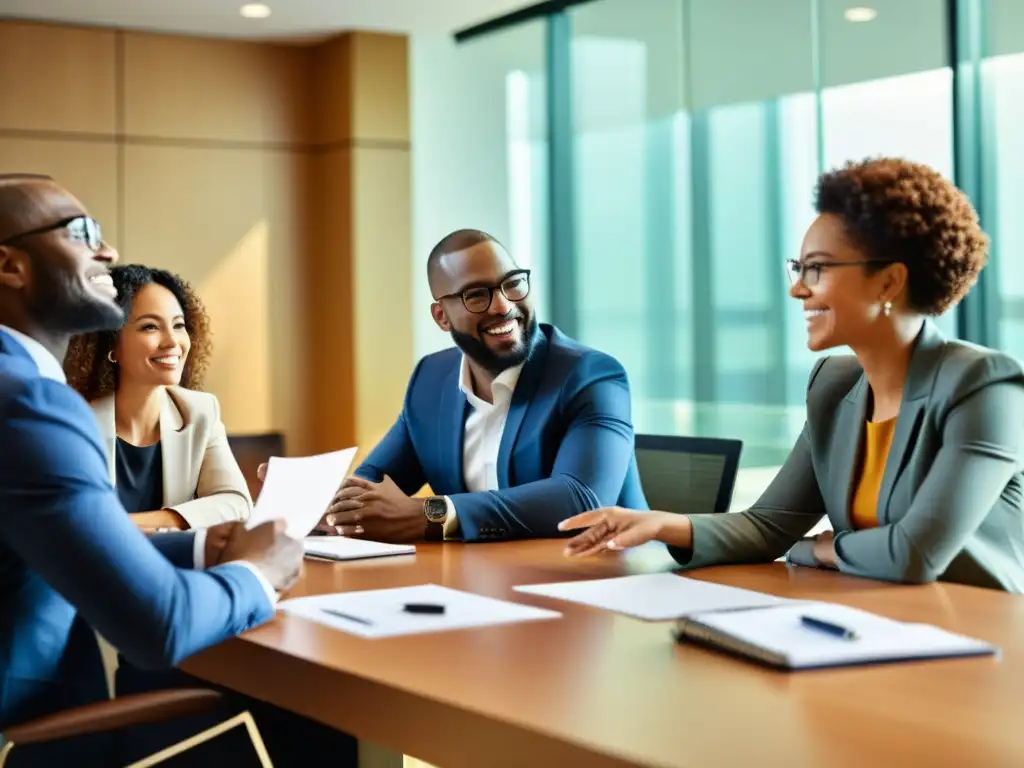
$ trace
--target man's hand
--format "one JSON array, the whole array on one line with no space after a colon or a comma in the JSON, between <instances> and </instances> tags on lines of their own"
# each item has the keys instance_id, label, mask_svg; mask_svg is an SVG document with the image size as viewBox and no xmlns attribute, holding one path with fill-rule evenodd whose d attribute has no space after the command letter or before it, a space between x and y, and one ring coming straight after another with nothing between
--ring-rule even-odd
<instances>
[{"instance_id":1,"label":"man's hand","mask_svg":"<svg viewBox=\"0 0 1024 768\"><path fill-rule=\"evenodd\" d=\"M235 528L244 530L244 523L236 521L231 521L210 526L206 530L205 551L205 567L211 567L221 563L223 552Z\"/></svg>"},{"instance_id":2,"label":"man's hand","mask_svg":"<svg viewBox=\"0 0 1024 768\"><path fill-rule=\"evenodd\" d=\"M825 531L815 537L812 546L812 553L814 558L821 567L834 569L838 569L837 558L834 543L834 531Z\"/></svg>"},{"instance_id":3,"label":"man's hand","mask_svg":"<svg viewBox=\"0 0 1024 768\"><path fill-rule=\"evenodd\" d=\"M330 535L361 537L384 542L402 543L421 539L425 536L426 522L421 501L405 495L389 477L385 476L382 482L376 483L354 476L344 482L317 529Z\"/></svg>"},{"instance_id":4,"label":"man's hand","mask_svg":"<svg viewBox=\"0 0 1024 768\"><path fill-rule=\"evenodd\" d=\"M291 588L301 576L304 550L302 541L290 538L285 534L286 522L281 519L267 522L247 531L241 523L235 523L221 554L220 563L242 560L248 561L259 569L276 591L283 593Z\"/></svg>"}]
</instances>

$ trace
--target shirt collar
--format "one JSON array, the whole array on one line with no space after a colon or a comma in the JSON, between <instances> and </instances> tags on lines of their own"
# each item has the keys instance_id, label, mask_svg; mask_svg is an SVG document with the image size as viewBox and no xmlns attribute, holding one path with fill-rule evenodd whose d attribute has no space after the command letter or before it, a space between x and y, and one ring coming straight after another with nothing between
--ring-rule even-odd
<instances>
[{"instance_id":1,"label":"shirt collar","mask_svg":"<svg viewBox=\"0 0 1024 768\"><path fill-rule=\"evenodd\" d=\"M503 395L502 399L510 399L520 377L524 363L503 370L492 383L492 393L494 400L498 400L499 392ZM486 402L481 400L474 392L472 384L472 379L467 358L463 354L462 359L459 384L459 388L471 403Z\"/></svg>"},{"instance_id":2,"label":"shirt collar","mask_svg":"<svg viewBox=\"0 0 1024 768\"><path fill-rule=\"evenodd\" d=\"M8 326L0 325L0 330L8 334L20 344L34 361L42 377L50 379L66 384L67 380L61 364L54 355L36 340Z\"/></svg>"}]
</instances>

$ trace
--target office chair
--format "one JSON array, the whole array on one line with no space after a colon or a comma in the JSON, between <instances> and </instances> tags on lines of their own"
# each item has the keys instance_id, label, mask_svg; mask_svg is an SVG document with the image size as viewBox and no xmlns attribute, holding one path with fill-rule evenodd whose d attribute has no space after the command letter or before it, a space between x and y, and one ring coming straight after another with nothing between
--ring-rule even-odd
<instances>
[{"instance_id":1,"label":"office chair","mask_svg":"<svg viewBox=\"0 0 1024 768\"><path fill-rule=\"evenodd\" d=\"M246 481L250 496L253 500L257 498L262 485L257 476L257 470L260 464L267 462L271 456L285 456L285 450L284 439L282 433L267 433L252 435L228 435L228 443Z\"/></svg>"},{"instance_id":2,"label":"office chair","mask_svg":"<svg viewBox=\"0 0 1024 768\"><path fill-rule=\"evenodd\" d=\"M4 765L15 747L120 730L141 725L152 724L210 712L223 703L224 696L215 690L182 688L150 692L102 701L47 715L7 728L2 735L5 741L0 749L0 768ZM253 717L247 710L227 720L132 764L126 768L148 768L175 757L240 725L244 725L263 768L273 768Z\"/></svg>"},{"instance_id":3,"label":"office chair","mask_svg":"<svg viewBox=\"0 0 1024 768\"><path fill-rule=\"evenodd\" d=\"M641 483L648 505L652 509L684 514L728 512L735 486L743 441L731 439L644 435L637 435L635 439L636 457Z\"/></svg>"}]
</instances>

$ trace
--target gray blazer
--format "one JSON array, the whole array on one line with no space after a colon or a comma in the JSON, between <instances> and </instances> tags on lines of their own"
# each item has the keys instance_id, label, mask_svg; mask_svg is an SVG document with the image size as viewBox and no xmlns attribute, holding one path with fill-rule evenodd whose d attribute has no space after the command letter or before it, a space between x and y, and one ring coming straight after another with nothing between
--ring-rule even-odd
<instances>
[{"instance_id":1,"label":"gray blazer","mask_svg":"<svg viewBox=\"0 0 1024 768\"><path fill-rule=\"evenodd\" d=\"M693 551L672 549L677 560L688 567L770 561L789 551L789 562L814 567L811 540L800 540L826 514L833 525L839 571L853 575L898 582L921 583L937 579L1024 593L1024 476L1024 369L1017 360L999 352L958 341L947 341L932 323L926 322L914 348L878 501L878 528L855 531L851 526L850 501L871 394L862 369L853 356L826 357L817 363L808 381L806 425L780 472L752 509L740 513L693 516Z\"/></svg>"}]
</instances>

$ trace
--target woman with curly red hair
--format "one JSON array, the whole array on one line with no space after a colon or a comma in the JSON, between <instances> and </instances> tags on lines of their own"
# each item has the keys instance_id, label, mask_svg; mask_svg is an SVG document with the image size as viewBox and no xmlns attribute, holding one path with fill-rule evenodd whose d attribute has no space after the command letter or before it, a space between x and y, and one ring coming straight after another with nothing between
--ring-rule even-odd
<instances>
[{"instance_id":1,"label":"woman with curly red hair","mask_svg":"<svg viewBox=\"0 0 1024 768\"><path fill-rule=\"evenodd\" d=\"M889 581L920 583L938 579L1017 592L1024 592L1024 369L1018 361L997 351L946 339L929 319L950 310L968 292L986 262L988 241L966 196L938 173L922 165L892 158L849 165L820 178L816 202L818 216L805 235L800 258L789 263L792 297L804 305L809 347L815 352L848 345L854 356L827 356L817 363L808 381L806 426L781 471L752 509L736 514L690 516L611 509L589 512L563 522L562 530L587 529L568 542L567 555L584 555L659 540L669 544L673 556L686 567L771 561L788 552L788 562ZM813 539L801 539L826 514L834 529Z\"/></svg>"},{"instance_id":2,"label":"woman with curly red hair","mask_svg":"<svg viewBox=\"0 0 1024 768\"><path fill-rule=\"evenodd\" d=\"M221 522L247 519L252 504L245 480L229 448L216 397L199 391L209 360L211 348L209 320L202 303L192 287L174 273L138 265L112 267L111 273L126 320L120 331L82 335L73 339L64 362L68 383L83 395L93 409L107 443L111 477L122 502L137 524L145 530L203 528Z\"/></svg>"}]
</instances>

